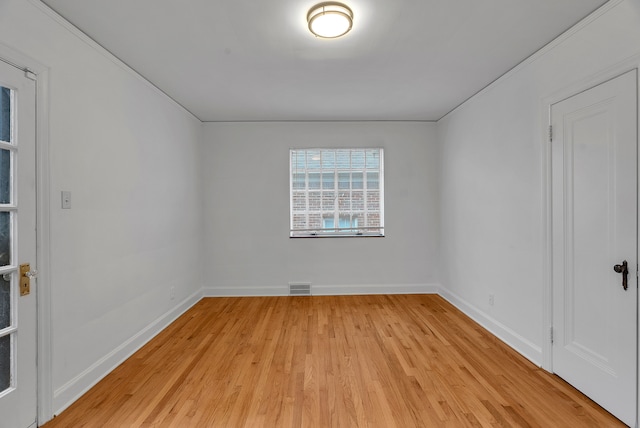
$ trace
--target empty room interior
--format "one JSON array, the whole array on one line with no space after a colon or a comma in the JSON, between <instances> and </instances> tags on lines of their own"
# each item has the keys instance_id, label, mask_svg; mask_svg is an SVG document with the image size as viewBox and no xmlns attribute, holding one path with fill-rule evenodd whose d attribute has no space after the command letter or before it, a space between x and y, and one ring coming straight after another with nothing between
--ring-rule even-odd
<instances>
[{"instance_id":1,"label":"empty room interior","mask_svg":"<svg viewBox=\"0 0 640 428\"><path fill-rule=\"evenodd\" d=\"M484 0L343 0L339 2L222 0L196 1L0 0L0 428L107 426L186 427L461 426L638 426L638 68L640 64L640 0ZM345 27L322 26L329 17L342 19Z\"/></svg>"}]
</instances>

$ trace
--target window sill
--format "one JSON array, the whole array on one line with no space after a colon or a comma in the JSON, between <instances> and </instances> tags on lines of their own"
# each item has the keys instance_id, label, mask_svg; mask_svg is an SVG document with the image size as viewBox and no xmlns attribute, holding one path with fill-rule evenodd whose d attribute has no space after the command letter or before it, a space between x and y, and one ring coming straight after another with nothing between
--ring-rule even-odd
<instances>
[{"instance_id":1,"label":"window sill","mask_svg":"<svg viewBox=\"0 0 640 428\"><path fill-rule=\"evenodd\" d=\"M310 238L383 238L386 236L383 234L324 234L306 234L304 235L298 234L294 235L290 235L289 239Z\"/></svg>"}]
</instances>

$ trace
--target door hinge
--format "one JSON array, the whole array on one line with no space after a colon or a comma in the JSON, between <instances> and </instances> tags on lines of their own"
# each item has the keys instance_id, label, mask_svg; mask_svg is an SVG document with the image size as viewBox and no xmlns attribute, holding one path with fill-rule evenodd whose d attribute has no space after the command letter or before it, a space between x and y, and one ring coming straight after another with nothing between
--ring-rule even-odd
<instances>
[{"instance_id":1,"label":"door hinge","mask_svg":"<svg viewBox=\"0 0 640 428\"><path fill-rule=\"evenodd\" d=\"M37 79L37 75L33 72L28 69L24 69L25 77L33 81L36 81Z\"/></svg>"},{"instance_id":2,"label":"door hinge","mask_svg":"<svg viewBox=\"0 0 640 428\"><path fill-rule=\"evenodd\" d=\"M549 330L550 336L550 340L553 345L554 341L554 334L553 327L550 327L550 332Z\"/></svg>"},{"instance_id":3,"label":"door hinge","mask_svg":"<svg viewBox=\"0 0 640 428\"><path fill-rule=\"evenodd\" d=\"M549 125L548 134L549 142L552 142L553 140L553 132L552 125Z\"/></svg>"}]
</instances>

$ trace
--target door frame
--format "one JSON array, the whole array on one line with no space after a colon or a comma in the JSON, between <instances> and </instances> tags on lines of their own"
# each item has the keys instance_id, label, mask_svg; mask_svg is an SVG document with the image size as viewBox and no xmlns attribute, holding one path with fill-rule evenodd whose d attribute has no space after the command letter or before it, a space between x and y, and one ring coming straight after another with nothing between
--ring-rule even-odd
<instances>
[{"instance_id":1,"label":"door frame","mask_svg":"<svg viewBox=\"0 0 640 428\"><path fill-rule=\"evenodd\" d=\"M542 194L542 235L543 239L542 264L543 281L542 300L543 304L542 331L542 368L553 374L553 361L551 340L553 323L553 235L552 208L551 143L549 138L551 121L552 105L606 82L630 71L636 70L636 99L640 100L640 54L624 61L583 79L573 84L555 91L541 98L539 111L541 152L542 158L541 184ZM636 427L638 427L640 403L640 360L636 351ZM640 341L640 296L636 302L636 310L639 315L636 327L636 350ZM640 202L640 141L636 141L639 146L637 164L639 170L636 175L638 193L638 198ZM638 229L637 244L637 254L640 254L640 229ZM640 108L637 108L637 119L636 126L640 129ZM634 284L639 285L637 276ZM637 209L640 216L640 205ZM636 137L640 140L640 132Z\"/></svg>"},{"instance_id":2,"label":"door frame","mask_svg":"<svg viewBox=\"0 0 640 428\"><path fill-rule=\"evenodd\" d=\"M50 168L49 145L49 68L30 57L0 42L0 60L20 69L33 73L36 77L36 226L36 254L38 275L36 291L37 319L37 419L38 425L50 420L53 416L52 348L51 333L50 240Z\"/></svg>"}]
</instances>

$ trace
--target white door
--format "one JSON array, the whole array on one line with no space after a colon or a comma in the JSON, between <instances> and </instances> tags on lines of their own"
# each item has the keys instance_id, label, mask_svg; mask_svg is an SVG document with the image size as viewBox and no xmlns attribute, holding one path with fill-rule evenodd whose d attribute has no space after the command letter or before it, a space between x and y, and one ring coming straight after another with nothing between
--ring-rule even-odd
<instances>
[{"instance_id":1,"label":"white door","mask_svg":"<svg viewBox=\"0 0 640 428\"><path fill-rule=\"evenodd\" d=\"M0 61L0 428L24 428L36 425L36 313L35 280L30 281L30 294L21 297L21 278L20 265L30 263L32 271L35 267L36 234L35 163L35 82L26 77L24 72Z\"/></svg>"},{"instance_id":2,"label":"white door","mask_svg":"<svg viewBox=\"0 0 640 428\"><path fill-rule=\"evenodd\" d=\"M637 140L637 71L632 71L553 105L551 119L553 129L552 148L553 310L553 371L580 390L628 425L635 425L636 418L637 270L638 165ZM623 260L628 268L628 274L624 273Z\"/></svg>"}]
</instances>

